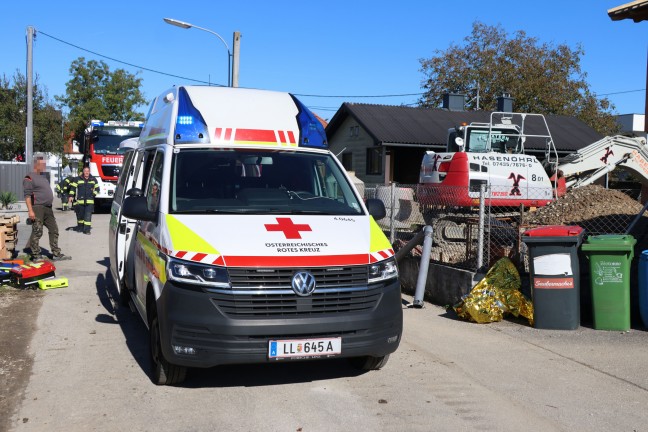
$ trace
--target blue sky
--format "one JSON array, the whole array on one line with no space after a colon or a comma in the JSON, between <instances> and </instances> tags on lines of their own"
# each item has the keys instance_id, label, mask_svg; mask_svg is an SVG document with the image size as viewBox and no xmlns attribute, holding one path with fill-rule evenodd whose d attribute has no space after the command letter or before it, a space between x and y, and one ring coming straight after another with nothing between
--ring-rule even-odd
<instances>
[{"instance_id":1,"label":"blue sky","mask_svg":"<svg viewBox=\"0 0 648 432\"><path fill-rule=\"evenodd\" d=\"M330 119L344 101L394 105L415 103L421 90L420 59L432 57L436 49L445 50L452 42L460 44L471 31L473 22L480 21L489 25L501 24L508 33L521 30L545 43L566 44L573 48L580 43L586 52L580 63L593 92L608 97L615 105L617 114L644 113L648 22L614 21L607 16L607 10L630 0L514 1L476 1L402 0L398 2L381 0L275 1L228 0L159 1L115 0L106 2L33 0L29 2L4 2L0 23L2 46L1 74L12 76L17 69L26 72L26 28L33 25L38 33L34 46L34 70L51 97L64 94L71 63L77 58L104 60L112 69L123 68L132 73L141 70L144 94L149 100L174 84L192 84L191 79L222 84L227 84L227 49L216 36L196 29L183 29L163 23L164 16L184 21L218 32L232 49L232 37L235 30L241 32L239 86L291 92L300 95L300 99L324 119ZM188 79L177 78L139 69L81 50L68 43L114 59ZM391 97L361 97L359 96L410 95Z\"/></svg>"}]
</instances>

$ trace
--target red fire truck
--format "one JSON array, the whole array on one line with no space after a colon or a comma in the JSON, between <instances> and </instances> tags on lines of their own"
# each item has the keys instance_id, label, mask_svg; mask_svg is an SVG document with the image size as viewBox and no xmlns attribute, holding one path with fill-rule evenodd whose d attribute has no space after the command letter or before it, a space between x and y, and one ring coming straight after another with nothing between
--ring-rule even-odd
<instances>
[{"instance_id":1,"label":"red fire truck","mask_svg":"<svg viewBox=\"0 0 648 432\"><path fill-rule=\"evenodd\" d=\"M137 121L110 121L92 120L85 130L81 151L84 155L83 164L89 166L91 174L96 177L99 184L99 192L95 200L97 206L112 200L123 161L123 152L127 149L120 149L120 143L126 139L139 136L143 126L143 122Z\"/></svg>"}]
</instances>

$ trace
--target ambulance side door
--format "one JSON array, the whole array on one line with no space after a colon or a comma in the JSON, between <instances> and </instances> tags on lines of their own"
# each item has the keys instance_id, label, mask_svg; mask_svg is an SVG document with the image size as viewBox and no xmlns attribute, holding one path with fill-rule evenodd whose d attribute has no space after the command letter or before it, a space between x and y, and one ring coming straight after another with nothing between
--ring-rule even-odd
<instances>
[{"instance_id":1,"label":"ambulance side door","mask_svg":"<svg viewBox=\"0 0 648 432\"><path fill-rule=\"evenodd\" d=\"M133 250L135 267L134 271L136 280L135 287L135 296L136 304L143 318L145 317L147 288L150 282L155 291L159 293L160 287L159 272L164 271L160 266L159 257L159 252L155 243L159 243L158 221L138 221L136 233L137 238ZM140 187L147 200L147 206L150 211L157 213L159 209L159 190L162 180L162 173L164 165L164 152L160 149L153 149L145 151Z\"/></svg>"},{"instance_id":2,"label":"ambulance side door","mask_svg":"<svg viewBox=\"0 0 648 432\"><path fill-rule=\"evenodd\" d=\"M111 208L109 228L109 245L110 267L111 274L116 287L120 295L125 294L121 291L127 289L128 282L127 275L133 276L127 270L128 264L127 260L129 247L130 247L136 221L127 218L122 215L122 204L128 190L132 188L135 178L135 167L138 157L138 153L133 150L127 152L124 157L123 168L118 181L115 194L112 203ZM123 299L128 299L124 295Z\"/></svg>"}]
</instances>

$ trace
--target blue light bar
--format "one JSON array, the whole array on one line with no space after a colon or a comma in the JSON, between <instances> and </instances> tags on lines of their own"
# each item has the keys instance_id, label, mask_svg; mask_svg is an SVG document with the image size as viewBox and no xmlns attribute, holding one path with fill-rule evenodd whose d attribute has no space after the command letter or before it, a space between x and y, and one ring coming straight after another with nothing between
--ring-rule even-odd
<instances>
[{"instance_id":1,"label":"blue light bar","mask_svg":"<svg viewBox=\"0 0 648 432\"><path fill-rule=\"evenodd\" d=\"M184 125L189 125L193 124L193 118L194 117L185 115L181 116L179 115L177 119L177 124Z\"/></svg>"},{"instance_id":2,"label":"blue light bar","mask_svg":"<svg viewBox=\"0 0 648 432\"><path fill-rule=\"evenodd\" d=\"M298 145L301 147L321 148L328 149L328 144L325 131L321 123L309 109L301 102L295 96L291 95L299 111L296 118L300 129L300 135Z\"/></svg>"},{"instance_id":3,"label":"blue light bar","mask_svg":"<svg viewBox=\"0 0 648 432\"><path fill-rule=\"evenodd\" d=\"M96 120L92 120L91 122L91 126L104 126L104 122L102 121Z\"/></svg>"},{"instance_id":4,"label":"blue light bar","mask_svg":"<svg viewBox=\"0 0 648 432\"><path fill-rule=\"evenodd\" d=\"M185 88L181 86L178 91L178 110L175 129L175 137L174 141L176 144L189 143L210 143L209 135L206 123L201 114L193 105Z\"/></svg>"}]
</instances>

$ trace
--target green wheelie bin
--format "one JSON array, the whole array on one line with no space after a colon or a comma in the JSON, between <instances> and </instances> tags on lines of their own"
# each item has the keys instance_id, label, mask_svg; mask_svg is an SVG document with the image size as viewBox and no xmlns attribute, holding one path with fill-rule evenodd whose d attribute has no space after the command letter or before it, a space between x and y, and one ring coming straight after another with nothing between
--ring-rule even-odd
<instances>
[{"instance_id":1,"label":"green wheelie bin","mask_svg":"<svg viewBox=\"0 0 648 432\"><path fill-rule=\"evenodd\" d=\"M604 330L617 330L624 331L629 330L631 325L630 308L630 270L636 239L630 235L618 235L608 234L589 237L583 244L581 249L586 255L590 263L590 282L592 294L593 325L595 329Z\"/></svg>"}]
</instances>

